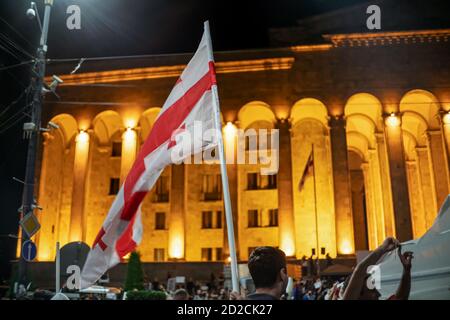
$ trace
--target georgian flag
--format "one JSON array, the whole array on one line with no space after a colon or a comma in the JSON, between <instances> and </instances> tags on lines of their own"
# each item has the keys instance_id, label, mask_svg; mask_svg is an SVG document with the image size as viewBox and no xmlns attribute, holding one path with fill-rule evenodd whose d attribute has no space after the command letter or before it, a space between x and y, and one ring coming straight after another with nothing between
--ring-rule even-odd
<instances>
[{"instance_id":1,"label":"georgian flag","mask_svg":"<svg viewBox=\"0 0 450 320\"><path fill-rule=\"evenodd\" d=\"M176 83L160 112L151 131L138 155L134 164L112 205L104 222L92 246L81 274L80 288L86 288L96 282L106 271L120 262L123 257L135 249L142 239L143 231L140 206L143 199L147 193L154 185L164 168L174 162L171 156L171 150L176 144L176 134L188 131L192 136L194 129L194 122L201 121L203 131L215 129L214 120L216 110L213 103L212 89L216 82L209 32L205 30L198 49ZM192 142L189 154L184 154L185 158L212 146L216 142L205 144Z\"/></svg>"}]
</instances>

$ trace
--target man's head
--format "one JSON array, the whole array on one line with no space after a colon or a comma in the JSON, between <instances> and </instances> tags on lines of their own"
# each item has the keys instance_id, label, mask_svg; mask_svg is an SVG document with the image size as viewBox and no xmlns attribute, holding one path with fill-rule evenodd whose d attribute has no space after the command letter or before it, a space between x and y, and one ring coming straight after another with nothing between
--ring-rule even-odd
<instances>
[{"instance_id":1,"label":"man's head","mask_svg":"<svg viewBox=\"0 0 450 320\"><path fill-rule=\"evenodd\" d=\"M179 289L175 291L173 298L173 300L189 300L189 296L186 290L182 289Z\"/></svg>"},{"instance_id":2,"label":"man's head","mask_svg":"<svg viewBox=\"0 0 450 320\"><path fill-rule=\"evenodd\" d=\"M280 295L285 292L288 280L286 268L286 256L284 252L274 247L258 247L250 255L248 263L249 270L253 280L256 289L262 289L260 288L269 289L278 288L280 291Z\"/></svg>"}]
</instances>

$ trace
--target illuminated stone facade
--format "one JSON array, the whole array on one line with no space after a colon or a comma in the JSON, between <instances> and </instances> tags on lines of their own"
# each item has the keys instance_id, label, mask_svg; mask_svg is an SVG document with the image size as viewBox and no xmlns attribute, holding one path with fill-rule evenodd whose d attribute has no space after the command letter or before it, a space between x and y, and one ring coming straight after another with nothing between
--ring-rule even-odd
<instances>
[{"instance_id":1,"label":"illuminated stone facade","mask_svg":"<svg viewBox=\"0 0 450 320\"><path fill-rule=\"evenodd\" d=\"M231 123L236 128L278 128L280 133L280 169L275 180L255 175L262 165L228 165L228 170L239 257L245 261L251 248L262 245L280 246L291 257L311 256L311 249L324 250L332 256L354 254L356 250L373 249L388 235L404 240L419 237L430 227L443 200L449 192L450 98L450 55L449 30L339 35L325 36L324 43L263 50L216 53L219 91L224 124ZM43 227L36 238L39 261L54 260L55 242L84 241L91 245L119 188L135 158L136 153L148 134L159 110L190 55L179 55L105 61L86 61L78 74L69 75L72 64L56 64L51 71L66 81L58 90L61 101L48 97L44 118L58 124L61 128L45 134L39 174L38 202L44 208L38 215ZM168 168L143 203L144 237L139 249L145 262L160 260L191 261L219 260L227 259L227 245L218 165L200 165L187 164ZM299 186L312 146L314 150L314 175L307 178L303 187ZM229 124L224 131L226 145L235 140L233 127Z\"/></svg>"}]
</instances>

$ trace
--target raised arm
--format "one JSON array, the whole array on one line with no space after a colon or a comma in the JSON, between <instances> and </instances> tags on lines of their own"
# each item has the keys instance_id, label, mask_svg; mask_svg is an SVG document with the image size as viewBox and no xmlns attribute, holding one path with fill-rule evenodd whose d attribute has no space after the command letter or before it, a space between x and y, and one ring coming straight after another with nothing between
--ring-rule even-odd
<instances>
[{"instance_id":1,"label":"raised arm","mask_svg":"<svg viewBox=\"0 0 450 320\"><path fill-rule=\"evenodd\" d=\"M393 250L399 246L399 241L392 237L387 237L384 241L381 246L380 246L369 254L365 259L358 264L354 270L344 294L343 300L356 300L359 298L364 285L368 267L377 263L384 254L392 250Z\"/></svg>"},{"instance_id":2,"label":"raised arm","mask_svg":"<svg viewBox=\"0 0 450 320\"><path fill-rule=\"evenodd\" d=\"M399 257L403 267L403 272L401 280L395 296L397 300L408 300L410 292L411 284L411 262L413 258L413 253L409 251L402 254L401 251L401 247L399 247L398 252Z\"/></svg>"}]
</instances>

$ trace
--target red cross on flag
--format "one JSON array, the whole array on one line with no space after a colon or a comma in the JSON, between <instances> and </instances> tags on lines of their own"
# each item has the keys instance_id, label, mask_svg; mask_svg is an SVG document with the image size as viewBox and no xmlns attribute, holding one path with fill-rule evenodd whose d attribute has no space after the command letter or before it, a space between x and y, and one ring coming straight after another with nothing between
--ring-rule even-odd
<instances>
[{"instance_id":1,"label":"red cross on flag","mask_svg":"<svg viewBox=\"0 0 450 320\"><path fill-rule=\"evenodd\" d=\"M141 241L143 232L140 207L143 199L147 193L154 185L164 168L168 165L173 164L172 149L176 144L174 136L181 132L193 132L194 122L201 122L203 130L220 129L220 113L218 105L216 81L209 31L207 24L197 51L179 78L163 106L156 120L125 181L121 187L93 244L82 271L80 284L83 289L96 282L106 271L120 262L123 257L135 249ZM223 145L221 133L213 143L194 143L188 148L190 152L183 154L184 158L188 157L203 150L211 145L218 144L220 149L219 153L223 157Z\"/></svg>"}]
</instances>

